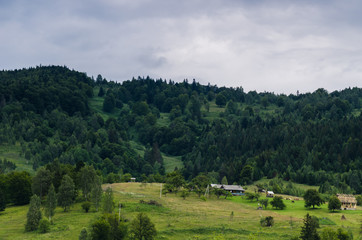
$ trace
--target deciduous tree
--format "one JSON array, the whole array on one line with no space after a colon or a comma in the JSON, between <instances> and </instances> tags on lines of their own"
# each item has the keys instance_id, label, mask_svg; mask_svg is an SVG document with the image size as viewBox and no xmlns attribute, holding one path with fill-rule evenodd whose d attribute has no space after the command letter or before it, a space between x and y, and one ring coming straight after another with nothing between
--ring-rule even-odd
<instances>
[{"instance_id":1,"label":"deciduous tree","mask_svg":"<svg viewBox=\"0 0 362 240\"><path fill-rule=\"evenodd\" d=\"M72 178L67 175L64 175L61 184L59 188L58 195L58 204L65 209L64 210L66 212L73 203L74 202L75 186L73 181Z\"/></svg>"},{"instance_id":2,"label":"deciduous tree","mask_svg":"<svg viewBox=\"0 0 362 240\"><path fill-rule=\"evenodd\" d=\"M310 207L311 205L314 209L316 207L314 206L319 206L325 202L321 197L319 193L316 190L312 189L308 189L304 195L303 198L304 196L305 203L305 207Z\"/></svg>"},{"instance_id":3,"label":"deciduous tree","mask_svg":"<svg viewBox=\"0 0 362 240\"><path fill-rule=\"evenodd\" d=\"M130 235L131 239L136 240L152 240L157 234L156 228L155 227L148 216L144 213L139 213L133 221L131 222L130 227Z\"/></svg>"},{"instance_id":4,"label":"deciduous tree","mask_svg":"<svg viewBox=\"0 0 362 240\"><path fill-rule=\"evenodd\" d=\"M328 205L328 209L333 211L341 209L341 203L339 199L335 196L332 196L329 200Z\"/></svg>"}]
</instances>

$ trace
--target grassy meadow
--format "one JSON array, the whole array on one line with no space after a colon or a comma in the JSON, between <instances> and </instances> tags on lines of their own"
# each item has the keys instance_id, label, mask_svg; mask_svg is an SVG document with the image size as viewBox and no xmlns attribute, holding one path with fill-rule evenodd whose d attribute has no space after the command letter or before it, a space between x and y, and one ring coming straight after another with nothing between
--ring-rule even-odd
<instances>
[{"instance_id":1,"label":"grassy meadow","mask_svg":"<svg viewBox=\"0 0 362 240\"><path fill-rule=\"evenodd\" d=\"M336 228L343 226L351 230L357 240L362 219L362 209L360 208L356 211L339 211L335 213L329 212L325 204L321 208L308 210L304 208L304 201L300 200L293 203L285 199L287 210L274 210L270 207L266 210L257 210L258 205L256 201L251 202L240 197L235 197L224 199L212 196L205 201L192 194L184 200L180 195L170 194L160 196L160 184L156 183L151 184L131 183L118 183L110 185L104 185L103 188L110 187L114 190L115 203L121 202L124 206L121 211L122 216L127 220L131 220L140 212L146 213L155 225L158 232L157 239L261 239L265 240L278 239L289 239L293 236L299 235L303 217L307 212L320 218L321 229L328 227ZM89 213L83 212L79 202L71 208L70 212L64 213L61 208L57 208L53 224L50 232L45 234L24 232L24 228L28 206L8 207L5 211L0 213L0 239L77 239L82 228L87 227L90 231L90 225L100 214L91 209ZM260 227L260 217L273 216L275 224L272 228ZM148 201L155 200L163 206L157 206L140 203L140 200ZM341 220L342 213L347 220Z\"/></svg>"}]
</instances>

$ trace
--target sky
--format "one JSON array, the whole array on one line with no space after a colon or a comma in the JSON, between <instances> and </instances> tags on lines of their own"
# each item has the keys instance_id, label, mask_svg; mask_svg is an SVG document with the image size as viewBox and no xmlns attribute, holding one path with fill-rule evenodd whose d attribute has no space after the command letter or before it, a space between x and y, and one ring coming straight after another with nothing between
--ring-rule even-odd
<instances>
[{"instance_id":1,"label":"sky","mask_svg":"<svg viewBox=\"0 0 362 240\"><path fill-rule=\"evenodd\" d=\"M324 88L330 92L350 87L362 87L362 5L362 1L358 0L185 0L51 0L0 0L0 69L10 70L45 65L62 65L95 77L100 73L105 79L119 82L139 76L149 76L155 79L171 79L176 82L195 79L202 84L207 84L230 87L242 87L246 92L250 91L282 93L312 92L319 88Z\"/></svg>"}]
</instances>

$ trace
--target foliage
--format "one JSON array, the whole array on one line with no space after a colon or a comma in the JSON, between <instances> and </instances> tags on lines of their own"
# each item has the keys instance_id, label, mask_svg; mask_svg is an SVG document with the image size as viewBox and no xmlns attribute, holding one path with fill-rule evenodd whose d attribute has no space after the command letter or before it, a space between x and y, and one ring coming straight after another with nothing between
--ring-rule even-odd
<instances>
[{"instance_id":1,"label":"foliage","mask_svg":"<svg viewBox=\"0 0 362 240\"><path fill-rule=\"evenodd\" d=\"M151 240L157 235L157 232L154 225L146 214L142 213L139 213L131 223L130 226L130 238L136 240L140 240L144 239Z\"/></svg>"},{"instance_id":2,"label":"foliage","mask_svg":"<svg viewBox=\"0 0 362 240\"><path fill-rule=\"evenodd\" d=\"M64 208L64 211L68 211L70 206L73 204L75 195L75 186L73 181L72 178L67 175L64 175L61 184L59 188L58 195L58 205Z\"/></svg>"},{"instance_id":3,"label":"foliage","mask_svg":"<svg viewBox=\"0 0 362 240\"><path fill-rule=\"evenodd\" d=\"M362 195L358 195L357 197L356 195L357 204L358 206L362 206Z\"/></svg>"},{"instance_id":4,"label":"foliage","mask_svg":"<svg viewBox=\"0 0 362 240\"><path fill-rule=\"evenodd\" d=\"M260 199L259 202L261 206L265 209L267 208L269 201L269 199Z\"/></svg>"},{"instance_id":5,"label":"foliage","mask_svg":"<svg viewBox=\"0 0 362 240\"><path fill-rule=\"evenodd\" d=\"M37 195L33 195L31 198L29 208L27 215L27 221L25 226L25 230L28 231L33 231L38 229L39 223L42 217L41 209L41 201L39 197Z\"/></svg>"},{"instance_id":6,"label":"foliage","mask_svg":"<svg viewBox=\"0 0 362 240\"><path fill-rule=\"evenodd\" d=\"M181 192L181 197L185 200L190 194L190 192L185 189L184 188Z\"/></svg>"},{"instance_id":7,"label":"foliage","mask_svg":"<svg viewBox=\"0 0 362 240\"><path fill-rule=\"evenodd\" d=\"M339 199L335 196L333 196L329 199L328 204L328 209L334 212L336 210L342 209L341 208L341 203Z\"/></svg>"},{"instance_id":8,"label":"foliage","mask_svg":"<svg viewBox=\"0 0 362 240\"><path fill-rule=\"evenodd\" d=\"M45 213L46 215L49 219L50 222L53 215L54 217L56 207L57 205L57 199L55 189L53 184L52 183L49 189L45 204Z\"/></svg>"},{"instance_id":9,"label":"foliage","mask_svg":"<svg viewBox=\"0 0 362 240\"><path fill-rule=\"evenodd\" d=\"M32 182L32 188L33 194L36 194L41 198L46 195L51 184L52 180L51 172L48 170L42 167L43 168L39 168L35 176L33 177Z\"/></svg>"},{"instance_id":10,"label":"foliage","mask_svg":"<svg viewBox=\"0 0 362 240\"><path fill-rule=\"evenodd\" d=\"M91 206L91 203L87 201L83 203L82 202L82 206L81 204L83 210L87 213L89 210Z\"/></svg>"},{"instance_id":11,"label":"foliage","mask_svg":"<svg viewBox=\"0 0 362 240\"><path fill-rule=\"evenodd\" d=\"M113 211L114 207L113 193L112 188L108 187L105 192L104 194L103 203L103 212L106 213L110 213L110 215Z\"/></svg>"},{"instance_id":12,"label":"foliage","mask_svg":"<svg viewBox=\"0 0 362 240\"><path fill-rule=\"evenodd\" d=\"M87 201L88 199L89 201L92 188L95 184L97 174L93 166L88 166L86 165L80 170L79 175L80 181L80 185L83 195Z\"/></svg>"},{"instance_id":13,"label":"foliage","mask_svg":"<svg viewBox=\"0 0 362 240\"><path fill-rule=\"evenodd\" d=\"M91 200L96 209L97 212L99 208L101 203L103 191L102 189L101 182L100 178L97 175L95 178L94 184L92 188L91 195Z\"/></svg>"},{"instance_id":14,"label":"foliage","mask_svg":"<svg viewBox=\"0 0 362 240\"><path fill-rule=\"evenodd\" d=\"M89 236L88 237L88 232L86 228L82 228L81 233L80 231L79 238L77 239L82 240L88 240Z\"/></svg>"},{"instance_id":15,"label":"foliage","mask_svg":"<svg viewBox=\"0 0 362 240\"><path fill-rule=\"evenodd\" d=\"M253 201L255 199L257 201L259 200L260 196L260 194L258 193L246 192L245 195L246 199L247 199L251 201Z\"/></svg>"},{"instance_id":16,"label":"foliage","mask_svg":"<svg viewBox=\"0 0 362 240\"><path fill-rule=\"evenodd\" d=\"M124 239L128 236L128 232L127 227L123 221L121 220L123 219L118 219L118 216L111 214L103 214L98 220L93 223L92 222L92 227L91 236L93 240L120 240Z\"/></svg>"},{"instance_id":17,"label":"foliage","mask_svg":"<svg viewBox=\"0 0 362 240\"><path fill-rule=\"evenodd\" d=\"M40 220L39 225L39 232L41 233L45 233L49 232L50 228L50 221L48 219L44 218Z\"/></svg>"},{"instance_id":18,"label":"foliage","mask_svg":"<svg viewBox=\"0 0 362 240\"><path fill-rule=\"evenodd\" d=\"M319 240L320 238L317 232L316 226L314 221L313 221L311 216L308 213L303 220L303 224L300 237L303 240Z\"/></svg>"},{"instance_id":19,"label":"foliage","mask_svg":"<svg viewBox=\"0 0 362 240\"><path fill-rule=\"evenodd\" d=\"M7 193L9 197L9 201L15 204L16 205L23 205L29 203L31 195L31 184L32 180L30 175L28 172L22 171L24 172L12 172L6 175L5 179L7 187L6 188L6 193Z\"/></svg>"},{"instance_id":20,"label":"foliage","mask_svg":"<svg viewBox=\"0 0 362 240\"><path fill-rule=\"evenodd\" d=\"M111 226L110 225L106 220L106 219L101 218L92 224L92 231L91 235L93 240L106 240L110 239L110 230Z\"/></svg>"},{"instance_id":21,"label":"foliage","mask_svg":"<svg viewBox=\"0 0 362 240\"><path fill-rule=\"evenodd\" d=\"M303 197L304 197L305 203L305 207L307 208L313 206L311 207L315 208L315 206L320 206L320 205L325 203L325 202L320 195L315 189L308 189Z\"/></svg>"},{"instance_id":22,"label":"foliage","mask_svg":"<svg viewBox=\"0 0 362 240\"><path fill-rule=\"evenodd\" d=\"M282 199L283 198L279 196L275 196L271 201L270 203L274 208L282 210L285 208L286 208L286 206L283 201Z\"/></svg>"},{"instance_id":23,"label":"foliage","mask_svg":"<svg viewBox=\"0 0 362 240\"><path fill-rule=\"evenodd\" d=\"M274 224L274 220L272 216L268 216L264 218L261 218L260 223L262 227L272 227Z\"/></svg>"}]
</instances>

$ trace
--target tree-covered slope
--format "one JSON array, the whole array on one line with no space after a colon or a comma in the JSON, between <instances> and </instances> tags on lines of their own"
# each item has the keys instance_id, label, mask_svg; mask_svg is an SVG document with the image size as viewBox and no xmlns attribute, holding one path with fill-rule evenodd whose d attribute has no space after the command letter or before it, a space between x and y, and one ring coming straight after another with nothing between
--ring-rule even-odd
<instances>
[{"instance_id":1,"label":"tree-covered slope","mask_svg":"<svg viewBox=\"0 0 362 240\"><path fill-rule=\"evenodd\" d=\"M286 95L270 93L244 92L242 88L228 88L209 85L204 86L194 81L190 83L186 80L180 83L160 79L140 78L118 83L106 81L99 75L95 81L84 74L61 67L52 66L0 72L0 144L11 144L20 143L22 156L29 160L35 169L57 159L60 163L73 165L84 163L93 164L105 177L109 176L110 181L120 173L129 173L140 179L156 179L165 173L164 156L182 160L184 166L182 173L188 180L205 171L218 183L225 175L230 183L236 182L242 184L257 180L265 176L271 178L278 176L286 180L322 186L322 191L361 192L362 168L362 126L361 121L362 89L356 87L330 93L323 89L319 89L312 93ZM133 149L137 144L145 147Z\"/></svg>"}]
</instances>

